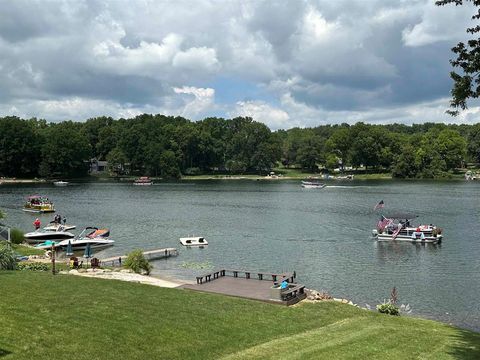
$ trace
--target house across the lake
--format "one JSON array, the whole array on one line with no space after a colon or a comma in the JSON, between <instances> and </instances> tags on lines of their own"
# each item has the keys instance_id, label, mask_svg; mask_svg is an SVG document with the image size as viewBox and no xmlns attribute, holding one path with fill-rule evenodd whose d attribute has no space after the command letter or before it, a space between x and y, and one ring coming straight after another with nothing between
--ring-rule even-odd
<instances>
[{"instance_id":1,"label":"house across the lake","mask_svg":"<svg viewBox=\"0 0 480 360\"><path fill-rule=\"evenodd\" d=\"M102 173L108 170L108 162L106 161L99 160L95 158L92 158L90 161L90 173L94 173L92 174L98 173Z\"/></svg>"}]
</instances>

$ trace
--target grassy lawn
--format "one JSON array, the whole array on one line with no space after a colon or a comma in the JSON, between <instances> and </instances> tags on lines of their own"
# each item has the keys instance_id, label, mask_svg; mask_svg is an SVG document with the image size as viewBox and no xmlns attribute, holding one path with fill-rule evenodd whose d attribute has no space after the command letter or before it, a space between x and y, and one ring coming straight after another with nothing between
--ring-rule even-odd
<instances>
[{"instance_id":1,"label":"grassy lawn","mask_svg":"<svg viewBox=\"0 0 480 360\"><path fill-rule=\"evenodd\" d=\"M30 246L27 246L19 244L12 244L12 248L15 253L21 255L25 256L32 255L43 255L45 254L45 250L37 249Z\"/></svg>"},{"instance_id":2,"label":"grassy lawn","mask_svg":"<svg viewBox=\"0 0 480 360\"><path fill-rule=\"evenodd\" d=\"M307 359L314 358L347 359L480 359L480 335L431 321L383 315L332 302L306 303L289 308L276 305L178 289L167 289L132 283L41 273L0 271L0 358L5 359L164 359Z\"/></svg>"}]
</instances>

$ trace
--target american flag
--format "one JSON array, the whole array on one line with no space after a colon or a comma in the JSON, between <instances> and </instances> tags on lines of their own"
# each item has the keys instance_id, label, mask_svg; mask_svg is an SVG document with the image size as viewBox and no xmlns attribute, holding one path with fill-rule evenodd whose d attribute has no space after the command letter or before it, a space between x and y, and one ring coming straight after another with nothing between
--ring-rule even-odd
<instances>
[{"instance_id":1,"label":"american flag","mask_svg":"<svg viewBox=\"0 0 480 360\"><path fill-rule=\"evenodd\" d=\"M383 208L384 206L385 205L383 200L382 200L377 204L375 205L373 210L375 211L376 210L380 208Z\"/></svg>"},{"instance_id":2,"label":"american flag","mask_svg":"<svg viewBox=\"0 0 480 360\"><path fill-rule=\"evenodd\" d=\"M382 215L382 218L378 221L377 225L377 229L381 230L383 231L389 224L393 222L393 220L385 217L385 216Z\"/></svg>"},{"instance_id":3,"label":"american flag","mask_svg":"<svg viewBox=\"0 0 480 360\"><path fill-rule=\"evenodd\" d=\"M399 223L397 227L397 228L392 235L392 238L394 241L403 227L403 225Z\"/></svg>"}]
</instances>

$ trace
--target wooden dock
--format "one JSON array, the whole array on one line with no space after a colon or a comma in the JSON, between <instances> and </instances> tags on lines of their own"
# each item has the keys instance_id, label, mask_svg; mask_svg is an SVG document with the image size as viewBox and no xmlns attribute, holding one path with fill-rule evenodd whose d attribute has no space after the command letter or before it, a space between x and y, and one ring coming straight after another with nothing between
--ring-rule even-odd
<instances>
[{"instance_id":1,"label":"wooden dock","mask_svg":"<svg viewBox=\"0 0 480 360\"><path fill-rule=\"evenodd\" d=\"M162 248L160 249L156 249L143 252L144 257L148 260L155 260L169 257L178 255L178 250L175 248ZM124 256L111 257L100 260L100 264L104 266L120 266L126 259L128 255L122 255Z\"/></svg>"},{"instance_id":2,"label":"wooden dock","mask_svg":"<svg viewBox=\"0 0 480 360\"><path fill-rule=\"evenodd\" d=\"M197 284L190 284L182 286L184 288L197 291L218 293L231 296L263 301L266 302L285 305L292 305L302 300L306 297L304 285L295 283L296 273L270 273L254 271L236 270L222 269L200 276L196 276ZM280 289L279 284L285 280L288 285L286 289Z\"/></svg>"}]
</instances>

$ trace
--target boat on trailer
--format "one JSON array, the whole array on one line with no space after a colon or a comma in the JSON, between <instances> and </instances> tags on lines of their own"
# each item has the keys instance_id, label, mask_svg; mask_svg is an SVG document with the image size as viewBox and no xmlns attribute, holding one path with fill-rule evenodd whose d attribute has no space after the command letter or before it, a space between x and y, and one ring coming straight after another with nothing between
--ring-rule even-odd
<instances>
[{"instance_id":1,"label":"boat on trailer","mask_svg":"<svg viewBox=\"0 0 480 360\"><path fill-rule=\"evenodd\" d=\"M383 216L382 217L377 224L377 228L372 231L373 237L378 241L402 241L416 243L431 243L436 244L441 242L443 238L442 229L433 224L412 226L411 221L417 216L408 214L402 214L400 215L395 215L387 217Z\"/></svg>"}]
</instances>

